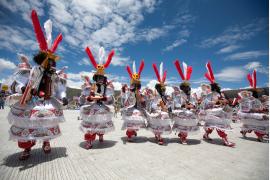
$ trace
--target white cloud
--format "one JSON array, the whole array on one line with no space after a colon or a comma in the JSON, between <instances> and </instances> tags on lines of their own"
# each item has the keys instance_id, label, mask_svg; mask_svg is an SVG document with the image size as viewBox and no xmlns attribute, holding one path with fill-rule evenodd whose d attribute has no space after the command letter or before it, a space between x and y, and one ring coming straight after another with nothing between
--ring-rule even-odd
<instances>
[{"instance_id":1,"label":"white cloud","mask_svg":"<svg viewBox=\"0 0 270 180\"><path fill-rule=\"evenodd\" d=\"M223 69L222 68L221 72L220 72L216 74L215 75L216 78L222 81L231 82L238 82L242 80L246 76L247 72L244 68L240 67L228 67Z\"/></svg>"},{"instance_id":2,"label":"white cloud","mask_svg":"<svg viewBox=\"0 0 270 180\"><path fill-rule=\"evenodd\" d=\"M114 86L114 90L121 90L122 86L123 85L119 82L112 82L113 86Z\"/></svg>"},{"instance_id":3,"label":"white cloud","mask_svg":"<svg viewBox=\"0 0 270 180\"><path fill-rule=\"evenodd\" d=\"M78 65L81 65L79 66L84 65L90 65L90 63L89 59L85 58L82 59L82 60L78 62Z\"/></svg>"},{"instance_id":4,"label":"white cloud","mask_svg":"<svg viewBox=\"0 0 270 180\"><path fill-rule=\"evenodd\" d=\"M268 55L268 51L264 50L260 50L256 51L250 51L235 53L230 55L225 58L225 60L237 60L252 59L257 58L262 56L266 56Z\"/></svg>"},{"instance_id":5,"label":"white cloud","mask_svg":"<svg viewBox=\"0 0 270 180\"><path fill-rule=\"evenodd\" d=\"M155 86L158 81L153 79L149 81L146 85L146 87L151 89L154 90L155 88Z\"/></svg>"},{"instance_id":6,"label":"white cloud","mask_svg":"<svg viewBox=\"0 0 270 180\"><path fill-rule=\"evenodd\" d=\"M263 66L260 62L256 61L252 61L254 62L249 62L249 63L245 65L245 69L249 70L253 70L255 69L259 72L264 74L268 74L269 72L269 67L267 67Z\"/></svg>"},{"instance_id":7,"label":"white cloud","mask_svg":"<svg viewBox=\"0 0 270 180\"><path fill-rule=\"evenodd\" d=\"M221 54L228 53L232 52L240 48L242 46L236 45L231 45L224 47L217 52L217 54Z\"/></svg>"},{"instance_id":8,"label":"white cloud","mask_svg":"<svg viewBox=\"0 0 270 180\"><path fill-rule=\"evenodd\" d=\"M4 70L8 69L6 70L12 70L16 68L16 65L12 62L8 60L6 60L2 58L0 58L0 73L3 69Z\"/></svg>"},{"instance_id":9,"label":"white cloud","mask_svg":"<svg viewBox=\"0 0 270 180\"><path fill-rule=\"evenodd\" d=\"M226 29L225 30L225 31L218 35L205 39L200 43L200 47L208 48L211 47L218 45L224 45L222 46L231 45L237 43L241 41L249 40L260 32L268 29L268 18L259 18L261 19L256 19L251 22L251 23L244 25L242 24L233 26Z\"/></svg>"},{"instance_id":10,"label":"white cloud","mask_svg":"<svg viewBox=\"0 0 270 180\"><path fill-rule=\"evenodd\" d=\"M170 51L175 48L187 42L187 40L183 39L179 39L181 40L177 40L175 41L170 45L166 47L165 47L164 51Z\"/></svg>"}]
</instances>

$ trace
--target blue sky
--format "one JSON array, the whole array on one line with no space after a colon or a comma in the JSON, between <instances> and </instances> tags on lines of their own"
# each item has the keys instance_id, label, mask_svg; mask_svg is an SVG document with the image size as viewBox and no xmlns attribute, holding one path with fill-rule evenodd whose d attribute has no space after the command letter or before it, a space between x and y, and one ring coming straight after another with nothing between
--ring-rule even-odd
<instances>
[{"instance_id":1,"label":"blue sky","mask_svg":"<svg viewBox=\"0 0 270 180\"><path fill-rule=\"evenodd\" d=\"M167 79L168 84L177 84L181 82L180 78L173 64L175 58L185 62L193 67L193 73L191 77L192 87L196 88L202 83L207 82L203 75L206 71L205 64L207 60L211 60L216 78L223 88L239 88L248 86L246 74L256 68L258 72L258 86L268 86L269 68L269 50L268 17L269 5L267 0L218 0L178 0L174 1L156 0L119 0L115 1L89 0L72 0L62 1L58 0L38 1L0 0L0 75L3 82L15 69L15 65L19 62L16 53L24 53L31 59L38 50L30 18L30 13L33 8L37 10L42 24L49 18L53 21L53 39L59 32L63 32L63 40L57 52L62 58L59 62L58 67L69 66L67 71L69 79L69 86L78 87L82 84L81 75L86 74L91 75L93 69L84 50L86 46L92 48L96 56L100 46L104 46L107 53L115 48L116 54L111 65L106 71L115 82L128 83L129 78L124 66L131 65L134 59L139 67L139 60L144 59L146 65L142 75L142 81L144 86L153 84L155 77L152 67L153 62L159 64L162 60L168 72Z\"/></svg>"}]
</instances>

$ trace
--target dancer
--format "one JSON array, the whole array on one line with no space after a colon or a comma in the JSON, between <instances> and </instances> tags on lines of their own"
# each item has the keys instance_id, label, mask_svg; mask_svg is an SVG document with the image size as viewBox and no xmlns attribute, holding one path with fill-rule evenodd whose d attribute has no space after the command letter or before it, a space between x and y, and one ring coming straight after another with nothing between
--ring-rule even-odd
<instances>
[{"instance_id":1,"label":"dancer","mask_svg":"<svg viewBox=\"0 0 270 180\"><path fill-rule=\"evenodd\" d=\"M229 141L227 135L225 131L227 130L231 130L232 129L230 125L232 116L232 109L227 105L228 101L222 96L219 85L215 81L215 79L213 71L210 62L206 63L206 67L208 71L205 75L205 76L210 82L211 91L205 96L202 102L202 109L199 114L201 118L205 121L204 127L205 131L203 138L207 140L212 140L209 136L215 128L218 134L222 139L225 145L229 147L234 147L235 143Z\"/></svg>"},{"instance_id":2,"label":"dancer","mask_svg":"<svg viewBox=\"0 0 270 180\"><path fill-rule=\"evenodd\" d=\"M113 49L109 54L105 64L103 64L104 61L105 51L102 46L99 50L99 63L97 63L89 47L88 46L85 50L92 64L96 71L93 77L94 82L91 89L90 94L87 95L87 101L94 103L92 104L81 107L81 116L82 120L80 128L84 134L84 138L86 142L84 147L91 150L93 142L96 138L96 136L99 136L99 142L104 142L103 135L114 130L114 125L112 120L113 114L110 109L105 103L109 101L111 102L112 97L112 93L108 94L107 89L108 85L110 85L110 91L113 91L113 87L109 83L105 74L105 69L108 68L114 55Z\"/></svg>"},{"instance_id":3,"label":"dancer","mask_svg":"<svg viewBox=\"0 0 270 180\"><path fill-rule=\"evenodd\" d=\"M51 153L50 140L57 137L61 134L59 126L59 122L63 122L65 120L63 114L63 107L65 104L65 100L54 96L54 92L55 80L58 76L55 71L56 61L60 58L54 54L58 45L62 39L62 35L60 33L52 45L50 43L51 39L51 23L49 23L49 27L46 27L47 43L39 22L37 14L35 10L32 10L31 16L37 40L39 44L40 50L34 57L34 61L37 65L32 68L28 80L27 86L22 85L20 88L14 88L17 93L22 93L19 101L11 105L11 109L8 116L9 123L11 124L10 133L10 138L18 141L18 146L24 150L20 157L21 161L29 158L31 149L35 144L38 139L43 142L42 150L46 153ZM51 21L46 21L46 25Z\"/></svg>"},{"instance_id":4,"label":"dancer","mask_svg":"<svg viewBox=\"0 0 270 180\"><path fill-rule=\"evenodd\" d=\"M134 94L135 98L135 104L128 107L123 111L123 115L122 118L124 122L122 128L124 131L126 128L126 133L128 140L128 141L132 141L132 137L137 135L137 131L141 128L146 128L146 117L145 112L142 106L143 99L140 93L141 86L141 82L140 79L142 71L144 67L144 61L142 60L140 64L139 70L137 74L136 70L136 66L134 61L133 64L133 74L129 66L127 66L127 71L131 79L130 87L130 91Z\"/></svg>"},{"instance_id":5,"label":"dancer","mask_svg":"<svg viewBox=\"0 0 270 180\"><path fill-rule=\"evenodd\" d=\"M239 93L240 98L239 102L240 106L240 111L239 109L238 115L242 123L241 132L244 138L246 138L246 134L252 132L253 130L256 136L257 136L257 140L260 142L264 142L264 137L265 135L269 136L269 116L267 110L265 111L264 107L259 99L256 87L257 82L256 75L256 70L254 70L252 75L250 74L246 75L251 87L251 91L243 91Z\"/></svg>"},{"instance_id":6,"label":"dancer","mask_svg":"<svg viewBox=\"0 0 270 180\"><path fill-rule=\"evenodd\" d=\"M153 68L155 72L158 82L155 86L156 91L157 91L160 97L156 96L156 97L152 102L150 108L151 106L149 113L146 111L148 119L148 129L154 133L155 137L158 142L159 145L163 145L164 141L161 135L170 134L171 132L171 128L170 124L171 120L169 116L167 104L167 100L165 96L166 86L165 88L165 83L167 71L166 70L163 75L163 71L163 62L162 61L160 65L160 69L159 73L156 64L153 64Z\"/></svg>"},{"instance_id":7,"label":"dancer","mask_svg":"<svg viewBox=\"0 0 270 180\"><path fill-rule=\"evenodd\" d=\"M180 66L180 63L177 59L174 64L180 76L183 81L180 85L180 94L179 92L176 99L175 97L174 104L172 113L173 117L172 119L173 121L173 125L172 130L178 133L178 137L180 138L180 143L185 144L187 144L187 136L192 133L194 134L199 131L198 123L198 119L196 113L195 99L191 96L191 90L190 83L188 82L191 76L192 71L192 67L187 65L185 62L183 62L184 74Z\"/></svg>"}]
</instances>

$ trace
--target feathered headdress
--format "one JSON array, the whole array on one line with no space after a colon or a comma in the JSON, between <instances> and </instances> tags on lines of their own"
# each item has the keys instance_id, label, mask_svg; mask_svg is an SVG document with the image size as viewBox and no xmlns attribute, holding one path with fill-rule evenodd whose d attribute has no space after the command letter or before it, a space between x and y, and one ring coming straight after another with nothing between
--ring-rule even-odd
<instances>
[{"instance_id":1,"label":"feathered headdress","mask_svg":"<svg viewBox=\"0 0 270 180\"><path fill-rule=\"evenodd\" d=\"M90 60L90 61L94 67L97 71L96 74L103 75L105 74L104 70L110 65L112 58L113 57L115 53L113 49L109 54L105 63L106 64L103 64L103 60L105 55L105 51L103 47L102 46L99 50L99 61L98 65L89 47L85 47L87 48L85 50Z\"/></svg>"},{"instance_id":2,"label":"feathered headdress","mask_svg":"<svg viewBox=\"0 0 270 180\"><path fill-rule=\"evenodd\" d=\"M247 77L248 80L251 87L255 89L256 89L257 85L256 70L254 69L252 74L248 74Z\"/></svg>"},{"instance_id":3,"label":"feathered headdress","mask_svg":"<svg viewBox=\"0 0 270 180\"><path fill-rule=\"evenodd\" d=\"M190 80L192 72L192 66L188 66L185 62L181 63L183 64L183 68L184 72L182 71L179 60L176 60L174 63L177 70L182 80L186 83L188 83L189 79Z\"/></svg>"},{"instance_id":4,"label":"feathered headdress","mask_svg":"<svg viewBox=\"0 0 270 180\"><path fill-rule=\"evenodd\" d=\"M133 74L130 67L131 66L127 66L126 68L129 75L131 79L132 84L133 82L135 83L139 83L140 81L141 74L144 67L144 60L141 60L140 65L138 72L137 74L135 61L133 61Z\"/></svg>"},{"instance_id":5,"label":"feathered headdress","mask_svg":"<svg viewBox=\"0 0 270 180\"><path fill-rule=\"evenodd\" d=\"M205 72L205 77L209 80L211 84L215 83L215 79L213 71L209 60L206 64L206 68L208 72L206 74Z\"/></svg>"},{"instance_id":6,"label":"feathered headdress","mask_svg":"<svg viewBox=\"0 0 270 180\"><path fill-rule=\"evenodd\" d=\"M47 42L46 40L39 21L37 14L35 10L32 10L31 17L35 33L37 41L39 45L40 51L44 52L48 55L47 56L44 62L43 60L42 66L45 67L47 66L48 62L48 58L55 60L58 60L59 58L58 56L54 55L59 43L62 41L62 34L60 33L57 37L52 45L51 44L51 37L52 27L52 23L49 19L44 25L47 39Z\"/></svg>"},{"instance_id":7,"label":"feathered headdress","mask_svg":"<svg viewBox=\"0 0 270 180\"><path fill-rule=\"evenodd\" d=\"M19 59L19 60L22 62L18 64L18 68L21 70L30 70L31 69L31 65L30 64L27 56L23 54L18 53L17 55Z\"/></svg>"},{"instance_id":8,"label":"feathered headdress","mask_svg":"<svg viewBox=\"0 0 270 180\"><path fill-rule=\"evenodd\" d=\"M91 85L90 78L88 76L84 75L85 76L81 76L84 81L84 85L82 86L86 87L90 87Z\"/></svg>"},{"instance_id":9,"label":"feathered headdress","mask_svg":"<svg viewBox=\"0 0 270 180\"><path fill-rule=\"evenodd\" d=\"M58 76L62 79L66 79L65 80L67 79L67 75L64 71L69 67L67 66L63 66L65 67L61 67L63 68L57 71L56 72Z\"/></svg>"},{"instance_id":10,"label":"feathered headdress","mask_svg":"<svg viewBox=\"0 0 270 180\"><path fill-rule=\"evenodd\" d=\"M163 62L161 62L159 72L156 65L157 64L152 64L152 66L156 75L157 78L160 84L164 84L166 79L167 71L164 71L164 74L163 71Z\"/></svg>"}]
</instances>

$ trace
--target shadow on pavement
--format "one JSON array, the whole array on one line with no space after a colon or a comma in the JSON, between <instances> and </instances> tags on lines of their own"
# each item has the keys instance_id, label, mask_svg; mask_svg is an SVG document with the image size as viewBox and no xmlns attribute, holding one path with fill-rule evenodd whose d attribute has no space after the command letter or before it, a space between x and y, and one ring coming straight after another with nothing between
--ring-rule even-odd
<instances>
[{"instance_id":1,"label":"shadow on pavement","mask_svg":"<svg viewBox=\"0 0 270 180\"><path fill-rule=\"evenodd\" d=\"M93 149L101 149L113 147L117 142L118 141L106 140L102 141L104 142L100 142L97 140L93 142L92 150ZM85 141L84 141L80 143L79 146L84 149L85 149Z\"/></svg>"},{"instance_id":2,"label":"shadow on pavement","mask_svg":"<svg viewBox=\"0 0 270 180\"><path fill-rule=\"evenodd\" d=\"M156 138L155 137L152 137L148 138L149 143L150 142L158 145L158 142ZM162 146L167 146L170 141L170 139L168 138L163 138L164 142Z\"/></svg>"},{"instance_id":3,"label":"shadow on pavement","mask_svg":"<svg viewBox=\"0 0 270 180\"><path fill-rule=\"evenodd\" d=\"M123 144L130 143L144 143L148 141L148 138L143 136L141 136L133 137L131 142L127 141L127 137L125 136L123 137L121 137L121 139L123 143Z\"/></svg>"},{"instance_id":4,"label":"shadow on pavement","mask_svg":"<svg viewBox=\"0 0 270 180\"><path fill-rule=\"evenodd\" d=\"M213 144L225 146L223 140L219 138L212 138L212 140L208 140L204 139L202 140L210 144Z\"/></svg>"},{"instance_id":5,"label":"shadow on pavement","mask_svg":"<svg viewBox=\"0 0 270 180\"><path fill-rule=\"evenodd\" d=\"M197 145L201 143L201 140L197 139L191 139L187 138L187 145ZM180 139L178 138L170 138L169 143L177 143L181 144L180 141Z\"/></svg>"},{"instance_id":6,"label":"shadow on pavement","mask_svg":"<svg viewBox=\"0 0 270 180\"><path fill-rule=\"evenodd\" d=\"M4 158L3 163L0 165L2 166L15 167L20 167L19 170L22 171L33 167L39 164L43 164L41 163L52 161L52 160L64 157L67 157L66 150L66 148L64 147L52 147L51 152L50 154L44 154L42 148L32 149L31 151L31 155L27 160L21 161L19 159L21 152L16 153L8 156Z\"/></svg>"}]
</instances>

